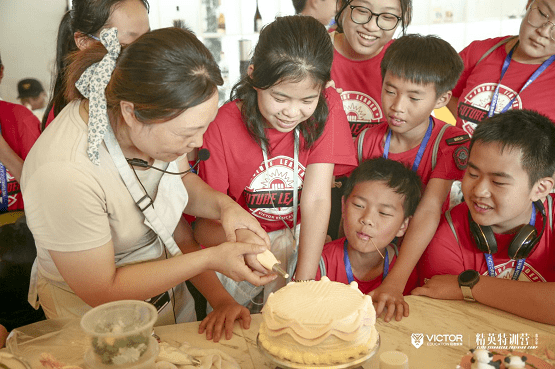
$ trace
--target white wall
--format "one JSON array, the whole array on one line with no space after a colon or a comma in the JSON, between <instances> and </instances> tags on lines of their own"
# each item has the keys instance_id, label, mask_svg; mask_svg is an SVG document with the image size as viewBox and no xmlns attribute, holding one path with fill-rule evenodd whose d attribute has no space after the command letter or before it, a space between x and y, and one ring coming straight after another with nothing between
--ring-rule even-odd
<instances>
[{"instance_id":1,"label":"white wall","mask_svg":"<svg viewBox=\"0 0 555 369\"><path fill-rule=\"evenodd\" d=\"M50 91L51 73L55 56L55 43L58 24L67 6L67 0L0 0L0 52L5 69L5 76L0 86L0 96L8 101L17 102L17 80L28 77L37 78L42 82L46 90ZM413 23L407 31L428 34L435 34L447 40L459 51L472 40L517 33L526 0L413 0L414 14ZM228 31L224 46L229 65L232 71L238 68L237 45L239 38L248 38L255 41L257 37L252 30L255 6L255 0L221 0L226 16L226 24ZM151 7L150 20L153 29L171 25L171 21L174 17L176 5L180 5L181 12L187 23L200 37L203 31L199 29L199 0L150 0ZM258 0L264 24L271 22L277 14L285 15L294 13L291 0ZM448 10L453 13L452 20L445 22L445 15ZM518 15L517 19L510 19L509 15Z\"/></svg>"},{"instance_id":2,"label":"white wall","mask_svg":"<svg viewBox=\"0 0 555 369\"><path fill-rule=\"evenodd\" d=\"M51 73L55 57L57 29L66 8L67 0L0 0L0 53L4 67L4 77L0 85L0 97L11 102L17 102L17 82L21 79L29 77L38 79L43 85L46 91L50 91Z\"/></svg>"}]
</instances>

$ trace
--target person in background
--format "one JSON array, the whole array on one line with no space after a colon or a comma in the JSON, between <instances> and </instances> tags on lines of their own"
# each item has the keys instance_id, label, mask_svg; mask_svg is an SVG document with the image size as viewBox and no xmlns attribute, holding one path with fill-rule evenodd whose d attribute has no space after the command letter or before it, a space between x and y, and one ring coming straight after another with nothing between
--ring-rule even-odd
<instances>
[{"instance_id":1,"label":"person in background","mask_svg":"<svg viewBox=\"0 0 555 369\"><path fill-rule=\"evenodd\" d=\"M505 36L473 42L460 52L465 68L447 106L456 119L456 125L472 135L477 126L483 119L511 109L529 109L537 111L555 121L555 107L550 92L555 82L555 65L551 65L555 59L555 31L553 25L555 14L555 0L528 0L526 12L521 22L519 34L515 36Z\"/></svg>"},{"instance_id":2,"label":"person in background","mask_svg":"<svg viewBox=\"0 0 555 369\"><path fill-rule=\"evenodd\" d=\"M42 120L45 111L46 101L47 96L41 83L36 79L32 78L28 78L19 81L17 85L18 93L18 100L19 98L22 105L23 105L33 112L34 115L40 120Z\"/></svg>"},{"instance_id":3,"label":"person in background","mask_svg":"<svg viewBox=\"0 0 555 369\"><path fill-rule=\"evenodd\" d=\"M342 214L345 237L332 241L324 246L322 256L325 267L325 275L331 280L347 284L356 281L362 293L367 294L379 286L385 280L397 257L397 247L393 242L394 238L403 236L416 209L421 197L421 181L418 175L400 162L379 157L362 161L349 177L345 185L342 206ZM416 286L417 278L414 269L405 288L406 295ZM321 276L320 269L317 278Z\"/></svg>"},{"instance_id":4,"label":"person in background","mask_svg":"<svg viewBox=\"0 0 555 369\"><path fill-rule=\"evenodd\" d=\"M467 170L462 181L462 190L465 202L445 213L435 235L423 255L418 268L423 285L412 291L414 295L428 296L433 298L474 301L535 321L555 325L555 237L553 229L554 199L553 189L555 169L555 127L553 121L536 112L527 110L510 110L487 119L477 126L470 144L470 156Z\"/></svg>"},{"instance_id":5,"label":"person in background","mask_svg":"<svg viewBox=\"0 0 555 369\"><path fill-rule=\"evenodd\" d=\"M38 119L26 108L18 104L14 104L4 101L0 97L0 297L0 348L4 347L6 339L12 329L44 319L44 314L41 309L35 310L27 302L28 283L31 267L36 254L32 235L26 224L23 215L23 202L19 183L24 160L40 133ZM0 84L3 78L5 69L0 55Z\"/></svg>"},{"instance_id":6,"label":"person in background","mask_svg":"<svg viewBox=\"0 0 555 369\"><path fill-rule=\"evenodd\" d=\"M385 305L387 310L384 320L389 321L394 315L397 320L408 315L408 306L404 301L402 294L413 269L437 229L442 212L449 208L449 194L453 181L462 179L468 158L468 135L462 130L431 116L433 110L443 107L450 100L451 92L463 68L462 60L451 45L437 36L410 34L397 39L386 51L381 64L383 83L381 100L385 117L387 121L360 133L355 142L361 160L379 156L399 161L410 167L421 177L424 188L422 199L400 244L399 257L388 278L371 294L377 303L376 311L379 317Z\"/></svg>"},{"instance_id":7,"label":"person in background","mask_svg":"<svg viewBox=\"0 0 555 369\"><path fill-rule=\"evenodd\" d=\"M232 90L231 101L220 108L216 118L207 131L203 147L208 148L212 154L210 160L201 163L201 176L214 188L228 195L257 218L264 229L270 233L271 249L285 268L298 246L298 261L295 280L314 279L324 244L329 216L331 183L335 165L356 166L355 153L339 94L331 87L327 88L333 57L333 47L325 27L314 18L295 15L279 18L262 29L247 72ZM196 222L194 230L197 241L204 246L216 245L225 239L220 223L202 219ZM257 294L252 286L235 284L231 282L225 287L234 291L236 300L246 304ZM256 243L262 242L251 232L242 232L238 239ZM260 273L268 272L253 257L248 264ZM265 296L285 283L282 278L273 286L265 286Z\"/></svg>"},{"instance_id":8,"label":"person in background","mask_svg":"<svg viewBox=\"0 0 555 369\"><path fill-rule=\"evenodd\" d=\"M334 45L334 59L332 67L332 78L336 87L342 90L341 95L344 109L350 125L353 138L370 124L375 124L386 120L381 108L381 100L382 78L380 74L380 64L384 54L391 43L397 28L401 25L404 35L406 27L410 24L412 13L412 7L411 0L339 0L338 12L335 18L338 30L331 34Z\"/></svg>"},{"instance_id":9,"label":"person in background","mask_svg":"<svg viewBox=\"0 0 555 369\"><path fill-rule=\"evenodd\" d=\"M41 123L41 131L45 129L69 102L64 95L64 80L67 56L72 52L85 49L97 41L102 29L113 27L118 28L118 39L122 45L129 44L150 29L148 16L149 4L147 0L72 0L72 9L66 12L61 21L58 30L56 52L55 70L52 83L53 89Z\"/></svg>"},{"instance_id":10,"label":"person in background","mask_svg":"<svg viewBox=\"0 0 555 369\"><path fill-rule=\"evenodd\" d=\"M30 110L21 105L8 102L0 99L0 214L8 212L18 212L22 211L24 207L20 187L20 180L23 163L31 148L40 134L40 123ZM0 56L0 84L4 75L5 69Z\"/></svg>"},{"instance_id":11,"label":"person in background","mask_svg":"<svg viewBox=\"0 0 555 369\"><path fill-rule=\"evenodd\" d=\"M315 18L326 27L330 27L334 24L333 20L337 12L337 0L292 0L295 10L296 14L299 14L307 16L311 16Z\"/></svg>"},{"instance_id":12,"label":"person in background","mask_svg":"<svg viewBox=\"0 0 555 369\"><path fill-rule=\"evenodd\" d=\"M223 83L220 71L210 52L190 30L166 28L146 33L127 46L121 47L116 28L101 30L100 41L72 55L66 72L67 84L66 98L70 102L41 135L26 160L21 180L28 224L36 241L37 255L28 301L34 306L41 305L48 318L81 316L92 307L108 302L129 299L145 300L160 296L175 297L168 305L172 323L189 320L182 308L185 302L178 298L184 290L182 282L190 279L215 309L201 324L209 339L219 340L224 330L227 339L231 338L234 321L239 318L246 329L251 322L248 310L237 304L221 285L213 271L217 271L236 280L246 280L258 286L273 280L276 275L256 276L245 263L244 256L265 251L268 246L234 242L236 228L248 228L269 244L267 235L256 220L227 196L212 189L190 170L185 154L201 145L204 133L216 114L218 101L217 86ZM184 224L183 211L191 214L221 220L229 240L214 248L200 250L194 244L183 242Z\"/></svg>"}]
</instances>

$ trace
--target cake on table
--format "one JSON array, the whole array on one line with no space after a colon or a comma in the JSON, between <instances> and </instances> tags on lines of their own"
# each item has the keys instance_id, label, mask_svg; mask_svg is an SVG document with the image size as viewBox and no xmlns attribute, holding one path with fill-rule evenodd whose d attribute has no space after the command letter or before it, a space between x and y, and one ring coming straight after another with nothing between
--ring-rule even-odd
<instances>
[{"instance_id":1,"label":"cake on table","mask_svg":"<svg viewBox=\"0 0 555 369\"><path fill-rule=\"evenodd\" d=\"M376 316L371 297L361 293L355 281L349 285L331 281L326 277L322 277L321 281L293 282L271 294L262 310L262 320L258 338L261 346L274 357L300 364L319 365L331 365L351 362L368 354L377 346L378 334L375 328Z\"/></svg>"}]
</instances>

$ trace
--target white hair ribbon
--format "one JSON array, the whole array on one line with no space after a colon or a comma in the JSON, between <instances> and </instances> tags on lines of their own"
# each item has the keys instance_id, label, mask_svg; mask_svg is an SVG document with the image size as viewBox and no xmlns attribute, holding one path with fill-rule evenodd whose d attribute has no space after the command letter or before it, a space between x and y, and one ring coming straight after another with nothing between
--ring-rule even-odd
<instances>
[{"instance_id":1,"label":"white hair ribbon","mask_svg":"<svg viewBox=\"0 0 555 369\"><path fill-rule=\"evenodd\" d=\"M109 121L107 110L107 105L105 91L106 87L110 80L116 64L121 48L117 35L116 27L102 30L100 34L100 41L108 51L101 61L92 65L84 72L76 83L76 87L84 97L89 99L88 145L87 151L90 161L97 165L100 165L99 154L99 147L104 137Z\"/></svg>"}]
</instances>

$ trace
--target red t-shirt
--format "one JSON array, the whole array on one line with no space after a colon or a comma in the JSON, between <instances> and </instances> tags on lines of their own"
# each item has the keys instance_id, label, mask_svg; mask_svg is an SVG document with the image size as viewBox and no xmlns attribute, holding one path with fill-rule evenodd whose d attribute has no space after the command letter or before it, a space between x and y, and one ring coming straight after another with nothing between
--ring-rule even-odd
<instances>
[{"instance_id":1,"label":"red t-shirt","mask_svg":"<svg viewBox=\"0 0 555 369\"><path fill-rule=\"evenodd\" d=\"M326 269L326 275L331 281L335 281L347 284L349 283L346 271L344 256L344 243L346 238L344 237L328 243L324 246L322 255ZM353 275L354 280L358 283L359 290L363 293L367 294L381 285L383 277L383 273L377 277L369 281L360 281ZM407 296L416 287L417 279L417 275L415 270L413 270L408 280L403 293ZM396 255L388 255L391 261L389 267L390 271L396 260ZM316 280L319 280L321 275L320 269L318 269Z\"/></svg>"},{"instance_id":2,"label":"red t-shirt","mask_svg":"<svg viewBox=\"0 0 555 369\"><path fill-rule=\"evenodd\" d=\"M456 125L472 135L477 123L486 118L488 113L494 91L499 81L503 64L507 54L504 45L500 46L484 59L476 66L479 59L493 46L501 40L511 36L506 36L473 42L459 53L464 62L465 68L456 86L453 90L453 96L459 98L457 110L458 116ZM547 92L552 90L555 80L555 64L552 64L514 100L510 109L527 109L534 110L547 116L555 122L555 105L551 94ZM502 80L499 91L499 96L495 112L500 112L520 90L529 78L538 68L540 64L525 64L512 60Z\"/></svg>"},{"instance_id":3,"label":"red t-shirt","mask_svg":"<svg viewBox=\"0 0 555 369\"><path fill-rule=\"evenodd\" d=\"M0 124L2 136L15 153L24 160L40 134L40 123L37 117L28 109L22 105L15 104L0 100ZM14 211L23 210L24 206L19 183L15 179L6 169L8 182L7 186L8 190L8 211Z\"/></svg>"},{"instance_id":4,"label":"red t-shirt","mask_svg":"<svg viewBox=\"0 0 555 369\"><path fill-rule=\"evenodd\" d=\"M436 233L421 258L417 267L421 285L424 278L430 278L435 275L457 275L468 269L475 269L482 275L488 275L487 264L483 253L476 247L469 228L468 207L465 202L451 209L450 213L459 241L457 241L444 215L441 220ZM525 265L519 277L519 281L546 282L555 282L555 239L548 220L546 224L546 229L536 248L525 261ZM517 261L509 259L507 250L515 234L495 234L498 248L498 252L492 255L495 266L497 277L507 279L511 277ZM543 217L538 213L536 219L535 227L540 231L542 227ZM549 212L547 202L544 202L545 210ZM550 194L551 198L555 198L555 194Z\"/></svg>"},{"instance_id":5,"label":"red t-shirt","mask_svg":"<svg viewBox=\"0 0 555 369\"><path fill-rule=\"evenodd\" d=\"M458 180L462 179L468 160L468 140L466 136L464 139L453 139L467 135L462 129L453 126L448 128L444 133L439 145L437 153L436 167L432 171L432 163L433 147L437 137L442 127L449 124L433 117L434 124L431 135L416 173L421 177L424 188L431 178L438 178L448 180ZM388 127L387 121L369 129L365 134L362 153L363 159L383 156L384 150L384 137L387 135ZM400 153L389 153L388 158L402 163L411 168L418 152L419 146L414 147L416 148ZM444 210L448 209L449 201L448 197L444 206ZM357 147L360 136L355 139L355 147Z\"/></svg>"},{"instance_id":6,"label":"red t-shirt","mask_svg":"<svg viewBox=\"0 0 555 369\"><path fill-rule=\"evenodd\" d=\"M342 168L356 166L356 158L346 118L339 95L333 88L328 88L326 92L329 114L323 133L309 150L303 150L304 138L300 137L299 172L294 174L294 132L282 133L274 129L266 129L269 146L268 162L270 169L267 171L261 148L248 133L235 100L221 107L215 120L210 125L204 136L204 148L209 149L211 154L209 159L200 163L199 174L213 188L228 195L258 219L262 227L268 232L284 228L280 216L292 227L293 211L292 207L294 175L298 176L300 200L306 167L314 163L327 163L342 164ZM340 175L345 173L335 170L333 175Z\"/></svg>"},{"instance_id":7,"label":"red t-shirt","mask_svg":"<svg viewBox=\"0 0 555 369\"><path fill-rule=\"evenodd\" d=\"M390 40L383 48L379 54L370 59L361 61L355 61L347 58L335 50L331 73L332 80L335 82L335 86L342 89L341 98L343 102L343 107L350 125L351 131L353 137L357 136L361 131L369 125L378 123L384 121L383 113L381 107L381 99L382 81L380 65L386 50L394 40Z\"/></svg>"}]
</instances>

